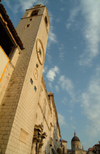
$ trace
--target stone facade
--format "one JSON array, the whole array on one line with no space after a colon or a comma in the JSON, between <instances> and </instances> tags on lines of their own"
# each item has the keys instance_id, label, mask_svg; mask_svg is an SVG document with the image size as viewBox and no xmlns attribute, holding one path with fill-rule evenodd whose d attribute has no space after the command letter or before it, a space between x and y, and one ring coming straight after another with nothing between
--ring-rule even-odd
<instances>
[{"instance_id":1,"label":"stone facade","mask_svg":"<svg viewBox=\"0 0 100 154\"><path fill-rule=\"evenodd\" d=\"M3 6L0 3L0 25L3 30L2 35L0 47L1 46L3 50L0 51L4 58L8 56L8 62L5 66L2 64L1 72L0 89L0 154L19 154L52 153L56 153L58 148L59 148L60 130L58 122L58 118L56 109L54 101L54 96L51 92L47 93L45 84L42 73L47 43L49 27L50 26L48 12L46 6L40 4L35 6L31 9L26 10L26 11L15 30ZM7 47L4 46L4 41L7 42Z\"/></svg>"},{"instance_id":2,"label":"stone facade","mask_svg":"<svg viewBox=\"0 0 100 154\"><path fill-rule=\"evenodd\" d=\"M60 130L59 126L58 121L57 113L54 101L54 96L51 92L47 93L45 83L43 77L42 79L40 89L40 93L39 97L38 108L36 114L36 118L35 125L36 127L41 125L43 128L43 133L45 133L45 140L44 138L43 143L44 143L42 149L43 153L50 153L51 150L51 154L53 149L56 153L58 147L59 147L60 134ZM36 146L36 143L35 144Z\"/></svg>"},{"instance_id":3,"label":"stone facade","mask_svg":"<svg viewBox=\"0 0 100 154\"><path fill-rule=\"evenodd\" d=\"M67 141L66 140L62 140L63 153L63 154L67 154Z\"/></svg>"}]
</instances>

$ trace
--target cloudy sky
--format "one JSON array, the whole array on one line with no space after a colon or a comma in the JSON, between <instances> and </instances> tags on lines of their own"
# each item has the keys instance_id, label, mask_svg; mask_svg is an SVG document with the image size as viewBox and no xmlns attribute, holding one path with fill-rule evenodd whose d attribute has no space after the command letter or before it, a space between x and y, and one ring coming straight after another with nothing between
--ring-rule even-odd
<instances>
[{"instance_id":1,"label":"cloudy sky","mask_svg":"<svg viewBox=\"0 0 100 154\"><path fill-rule=\"evenodd\" d=\"M51 25L49 35L44 67L43 74L48 91L52 91L54 93L55 97L54 97L59 119L59 122L61 130L62 138L68 141L68 148L70 148L70 142L73 136L75 130L77 134L81 141L81 145L82 145L87 149L97 143L100 139L100 77L100 0L27 0L2 0L7 12L15 27L16 27L20 20L25 10L26 9L30 8L34 5L41 3L47 5Z\"/></svg>"}]
</instances>

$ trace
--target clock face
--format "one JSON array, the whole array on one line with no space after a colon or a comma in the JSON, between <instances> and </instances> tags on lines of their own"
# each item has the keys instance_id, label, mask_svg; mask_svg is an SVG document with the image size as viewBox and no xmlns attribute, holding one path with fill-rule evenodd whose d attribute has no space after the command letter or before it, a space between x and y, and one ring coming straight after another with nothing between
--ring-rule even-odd
<instances>
[{"instance_id":1,"label":"clock face","mask_svg":"<svg viewBox=\"0 0 100 154\"><path fill-rule=\"evenodd\" d=\"M40 64L43 65L44 61L44 52L43 45L40 39L38 39L36 45L37 56Z\"/></svg>"},{"instance_id":2,"label":"clock face","mask_svg":"<svg viewBox=\"0 0 100 154\"><path fill-rule=\"evenodd\" d=\"M38 77L38 72L36 68L35 67L33 74L34 72L34 77L37 81Z\"/></svg>"}]
</instances>

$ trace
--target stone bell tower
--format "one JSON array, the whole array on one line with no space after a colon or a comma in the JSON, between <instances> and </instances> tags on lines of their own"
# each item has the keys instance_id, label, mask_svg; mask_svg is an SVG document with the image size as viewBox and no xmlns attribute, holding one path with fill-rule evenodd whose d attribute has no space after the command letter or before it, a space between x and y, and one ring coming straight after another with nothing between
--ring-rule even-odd
<instances>
[{"instance_id":1,"label":"stone bell tower","mask_svg":"<svg viewBox=\"0 0 100 154\"><path fill-rule=\"evenodd\" d=\"M37 106L39 98L39 93L41 80L42 76L43 66L45 58L46 47L47 43L49 27L50 26L48 12L46 6L44 5L39 4L30 9L27 9L25 13L21 19L16 29L17 32L23 44L24 48L23 50L20 50L20 53L9 82L2 101L0 109L0 117L2 120L2 124L0 127L1 130L0 133L1 136L0 141L1 154L8 154L12 153L17 154L29 154L31 153L31 149L34 131L34 125L36 113Z\"/></svg>"}]
</instances>

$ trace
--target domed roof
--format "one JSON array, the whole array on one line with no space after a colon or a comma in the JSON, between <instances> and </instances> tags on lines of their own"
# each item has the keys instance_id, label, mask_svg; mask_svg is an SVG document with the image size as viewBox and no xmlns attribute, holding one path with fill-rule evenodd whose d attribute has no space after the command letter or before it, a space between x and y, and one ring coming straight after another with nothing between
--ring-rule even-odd
<instances>
[{"instance_id":1,"label":"domed roof","mask_svg":"<svg viewBox=\"0 0 100 154\"><path fill-rule=\"evenodd\" d=\"M74 136L71 141L80 141L78 137L76 136Z\"/></svg>"},{"instance_id":2,"label":"domed roof","mask_svg":"<svg viewBox=\"0 0 100 154\"><path fill-rule=\"evenodd\" d=\"M79 138L76 136L76 133L74 133L74 137L72 138L71 142L75 141L79 141L80 142Z\"/></svg>"}]
</instances>

